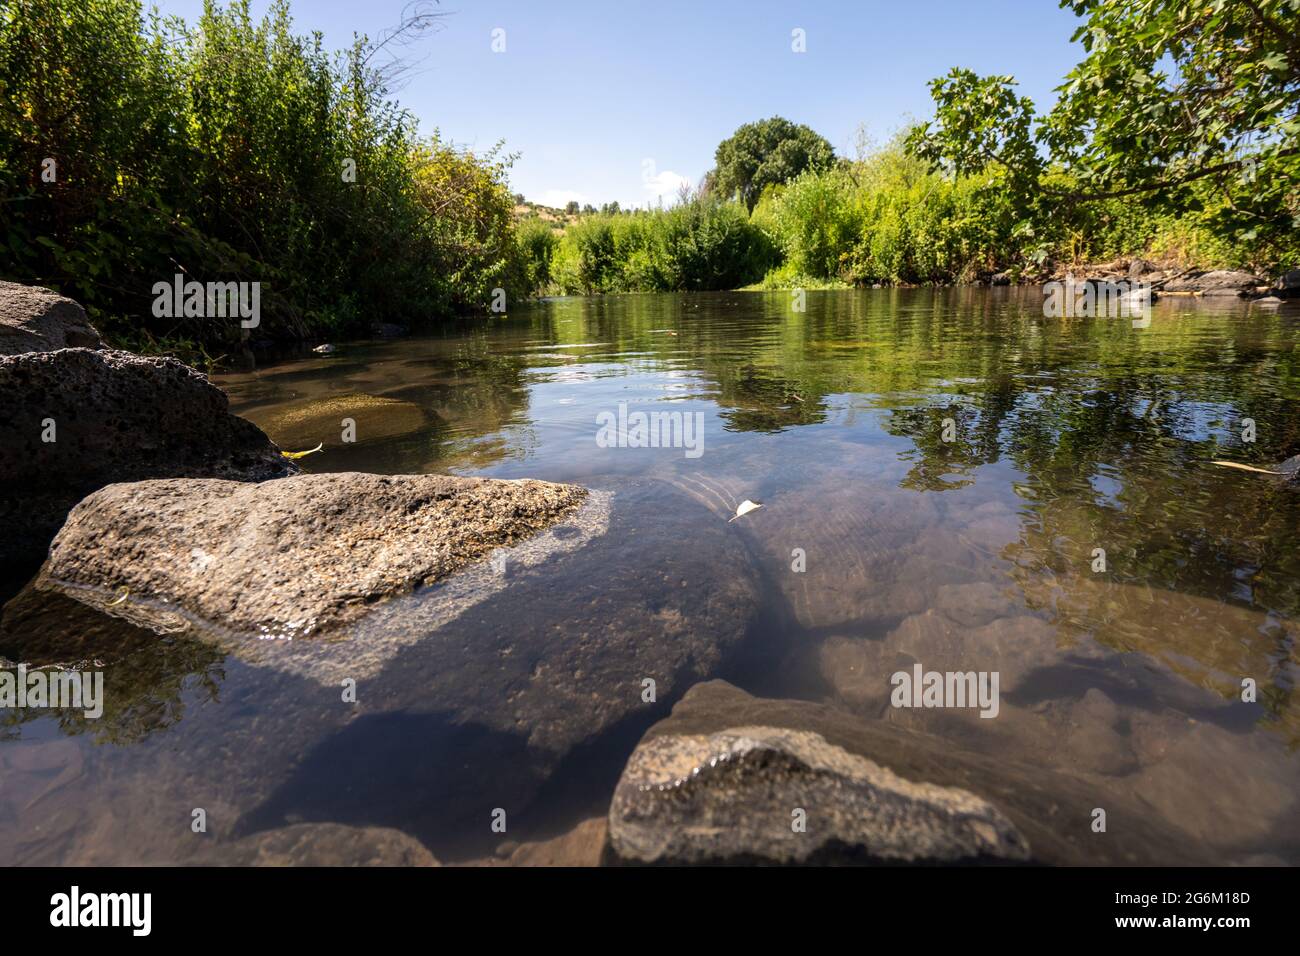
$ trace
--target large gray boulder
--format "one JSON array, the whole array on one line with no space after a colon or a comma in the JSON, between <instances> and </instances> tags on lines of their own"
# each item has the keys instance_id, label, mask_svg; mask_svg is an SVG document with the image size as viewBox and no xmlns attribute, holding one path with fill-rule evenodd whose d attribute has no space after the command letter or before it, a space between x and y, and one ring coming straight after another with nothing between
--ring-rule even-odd
<instances>
[{"instance_id":1,"label":"large gray boulder","mask_svg":"<svg viewBox=\"0 0 1300 956\"><path fill-rule=\"evenodd\" d=\"M144 357L125 352L76 348L0 356L0 474L0 574L34 570L70 508L86 495L108 484L163 477L201 477L256 481L296 474L299 470L255 425L229 413L227 396L199 372L171 358Z\"/></svg>"},{"instance_id":2,"label":"large gray boulder","mask_svg":"<svg viewBox=\"0 0 1300 956\"><path fill-rule=\"evenodd\" d=\"M636 527L648 489L628 487L616 494L538 481L337 473L300 476L257 485L198 480L153 481L107 487L76 506L31 590L64 595L160 632L187 632L252 662L335 688L348 678L365 683L367 704L390 710L451 712L455 719L521 738L544 764L626 717L654 713L653 699L669 700L716 671L744 637L758 603L756 582L742 550L735 547L735 526L686 505L657 517L656 535L644 535ZM29 617L42 602L30 594L22 602Z\"/></svg>"},{"instance_id":3,"label":"large gray boulder","mask_svg":"<svg viewBox=\"0 0 1300 956\"><path fill-rule=\"evenodd\" d=\"M1195 845L1157 820L1141 804L1114 788L1083 778L958 749L951 742L879 720L864 720L826 706L803 701L758 699L725 682L716 680L693 686L668 717L648 730L623 772L609 810L611 862L674 864L709 862L880 862L1027 861L1052 864L1181 864L1206 861ZM1109 833L1096 833L1091 827L1095 807L1107 810ZM796 809L806 813L806 832L793 829Z\"/></svg>"},{"instance_id":4,"label":"large gray boulder","mask_svg":"<svg viewBox=\"0 0 1300 956\"><path fill-rule=\"evenodd\" d=\"M214 632L280 639L328 634L352 625L381 599L431 584L500 547L527 539L577 508L587 494L581 487L528 480L510 481L430 475L382 476L355 472L297 476L260 484L210 479L166 479L109 485L76 505L52 545L41 577L85 600L169 630L181 629L190 619Z\"/></svg>"},{"instance_id":5,"label":"large gray boulder","mask_svg":"<svg viewBox=\"0 0 1300 956\"><path fill-rule=\"evenodd\" d=\"M105 344L99 333L90 324L83 309L77 302L46 289L0 281L0 355L11 355L36 351L47 351L68 348L104 348Z\"/></svg>"}]
</instances>

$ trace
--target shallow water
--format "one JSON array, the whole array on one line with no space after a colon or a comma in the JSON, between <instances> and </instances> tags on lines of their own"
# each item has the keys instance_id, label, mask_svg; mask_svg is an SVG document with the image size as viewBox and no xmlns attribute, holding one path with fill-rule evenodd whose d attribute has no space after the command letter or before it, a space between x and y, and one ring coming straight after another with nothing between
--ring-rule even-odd
<instances>
[{"instance_id":1,"label":"shallow water","mask_svg":"<svg viewBox=\"0 0 1300 956\"><path fill-rule=\"evenodd\" d=\"M333 648L326 678L306 667L268 666L187 638L118 634L133 649L108 667L110 711L98 722L28 712L0 744L0 863L151 862L214 859L247 835L298 821L397 827L449 861L487 857L503 838L488 829L491 809L509 807L511 841L547 838L603 811L622 763L641 732L698 678L721 675L757 695L805 698L942 736L962 750L1074 773L1153 822L1183 834L1211 862L1300 862L1300 710L1294 692L1300 587L1300 486L1209 464L1215 458L1270 465L1300 451L1300 316L1227 301L1161 300L1147 329L1124 320L1046 319L1033 292L965 289L808 293L806 313L793 313L789 293L627 296L550 301L431 337L339 346L339 351L218 377L236 412L256 422L284 449L326 448L302 461L306 471L431 472L578 482L610 493L607 531L446 609L445 591L386 607L355 647ZM996 719L965 710L891 708L889 675L919 662L928 670L997 671L1002 695ZM627 409L700 414L700 449L600 447L598 414ZM94 634L104 620L69 601L41 610L35 629ZM358 706L340 704L336 668L352 666L365 678ZM644 678L659 682L655 706L639 703ZM207 810L208 834L191 832L192 809ZM729 523L743 499L763 507ZM1241 701L1244 678L1258 685L1255 702ZM1255 441L1242 442L1243 420L1255 421Z\"/></svg>"}]
</instances>

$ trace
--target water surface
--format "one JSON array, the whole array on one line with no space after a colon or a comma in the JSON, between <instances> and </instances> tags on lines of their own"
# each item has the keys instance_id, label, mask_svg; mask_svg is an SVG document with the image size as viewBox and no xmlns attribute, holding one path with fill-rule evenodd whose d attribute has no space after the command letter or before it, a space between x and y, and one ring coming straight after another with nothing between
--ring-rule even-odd
<instances>
[{"instance_id":1,"label":"water surface","mask_svg":"<svg viewBox=\"0 0 1300 956\"><path fill-rule=\"evenodd\" d=\"M521 726L513 698L533 692L525 670L501 681L448 667L488 645L533 656L533 685L590 601L611 627L677 628L694 666L760 695L804 698L944 736L954 747L1078 774L1144 809L1222 862L1300 862L1300 712L1294 693L1300 584L1300 487L1209 463L1220 458L1270 466L1300 451L1300 316L1224 301L1161 300L1145 329L1125 319L1047 319L1034 292L967 289L808 293L806 313L793 312L789 293L624 296L548 301L429 336L360 344L216 378L233 406L287 449L325 448L302 462L306 470L457 474L576 482L611 493L613 523L587 563L556 563L548 597L517 621L467 610L455 626L460 658L420 651L429 624L415 615L387 620L413 643L361 719L340 713L336 690L181 639L147 640L108 673L116 704L101 722L39 717L11 727L0 749L0 862L181 862L263 829L306 820L389 826L414 835L447 861L491 854L486 804L517 807L511 839L546 838L602 811L629 747L686 687L577 741L572 726ZM889 674L919 662L926 668L999 672L1000 715L889 707ZM620 408L702 415L702 455L679 448L599 447L597 416ZM634 651L627 659L546 679L580 713L590 680L639 682ZM51 611L51 628L98 628L74 606ZM190 809L203 805L216 823L207 837L189 832ZM737 631L713 647L709 632L734 619ZM764 507L729 523L744 499ZM1241 701L1244 678L1257 686L1254 702Z\"/></svg>"}]
</instances>

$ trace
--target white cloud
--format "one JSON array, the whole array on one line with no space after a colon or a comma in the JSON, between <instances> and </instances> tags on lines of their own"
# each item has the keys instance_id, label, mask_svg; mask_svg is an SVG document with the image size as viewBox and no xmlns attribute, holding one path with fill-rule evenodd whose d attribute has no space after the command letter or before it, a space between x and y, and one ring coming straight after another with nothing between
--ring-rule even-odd
<instances>
[{"instance_id":1,"label":"white cloud","mask_svg":"<svg viewBox=\"0 0 1300 956\"><path fill-rule=\"evenodd\" d=\"M677 195L682 186L693 187L693 182L688 178L670 170L664 170L652 175L644 175L642 181L645 198L656 206L661 196L665 205L669 205L676 201Z\"/></svg>"}]
</instances>

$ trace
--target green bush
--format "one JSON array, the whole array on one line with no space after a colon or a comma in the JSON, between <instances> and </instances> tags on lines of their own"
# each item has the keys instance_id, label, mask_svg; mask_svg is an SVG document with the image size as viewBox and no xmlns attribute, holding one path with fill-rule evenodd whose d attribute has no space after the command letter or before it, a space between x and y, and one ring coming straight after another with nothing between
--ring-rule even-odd
<instances>
[{"instance_id":1,"label":"green bush","mask_svg":"<svg viewBox=\"0 0 1300 956\"><path fill-rule=\"evenodd\" d=\"M784 187L770 190L760 201L753 215L784 254L781 274L821 282L836 280L853 283L938 283L971 278L979 271L993 267L1006 256L1012 224L992 185L965 179L954 182L926 171L925 165L893 145L857 163L844 163L829 171L806 173Z\"/></svg>"},{"instance_id":2,"label":"green bush","mask_svg":"<svg viewBox=\"0 0 1300 956\"><path fill-rule=\"evenodd\" d=\"M1118 200L1051 206L1044 197L1034 209L1018 208L1001 172L992 169L975 176L951 177L933 173L897 141L862 160L819 172L807 172L785 185L768 188L758 202L751 219L780 251L780 264L765 276L764 286L895 283L938 284L969 281L998 269L1037 274L1049 260L1059 267L1139 255L1199 267L1244 267L1266 272L1282 263L1297 261L1300 240L1227 238L1215 226L1223 217L1223 200L1207 188L1180 214L1154 212L1137 203ZM1048 180L1063 192L1069 191L1070 175L1056 169Z\"/></svg>"},{"instance_id":3,"label":"green bush","mask_svg":"<svg viewBox=\"0 0 1300 956\"><path fill-rule=\"evenodd\" d=\"M547 223L534 215L517 224L515 233L521 285L527 294L536 294L550 285L552 277L552 261L560 241L559 233Z\"/></svg>"},{"instance_id":4,"label":"green bush","mask_svg":"<svg viewBox=\"0 0 1300 956\"><path fill-rule=\"evenodd\" d=\"M569 294L660 291L700 291L733 288L758 280L774 260L772 246L764 233L750 219L741 203L697 196L663 211L586 215L566 230L552 262L552 277L558 289Z\"/></svg>"},{"instance_id":5,"label":"green bush","mask_svg":"<svg viewBox=\"0 0 1300 956\"><path fill-rule=\"evenodd\" d=\"M261 281L262 335L303 336L362 332L375 320L413 322L484 304L485 288L505 282L515 253L505 161L459 153L438 142L420 143L414 119L388 98L383 76L368 66L365 38L334 59L312 38L294 35L287 0L275 0L263 20L253 20L247 0L207 5L196 25L144 15L138 0L12 0L0 7L0 195L0 271L8 279L54 287L82 301L107 334L120 341L164 339L217 343L239 336L238 322L198 318L160 320L152 315L152 285L180 273L199 281ZM47 158L56 163L53 182L45 175Z\"/></svg>"}]
</instances>

